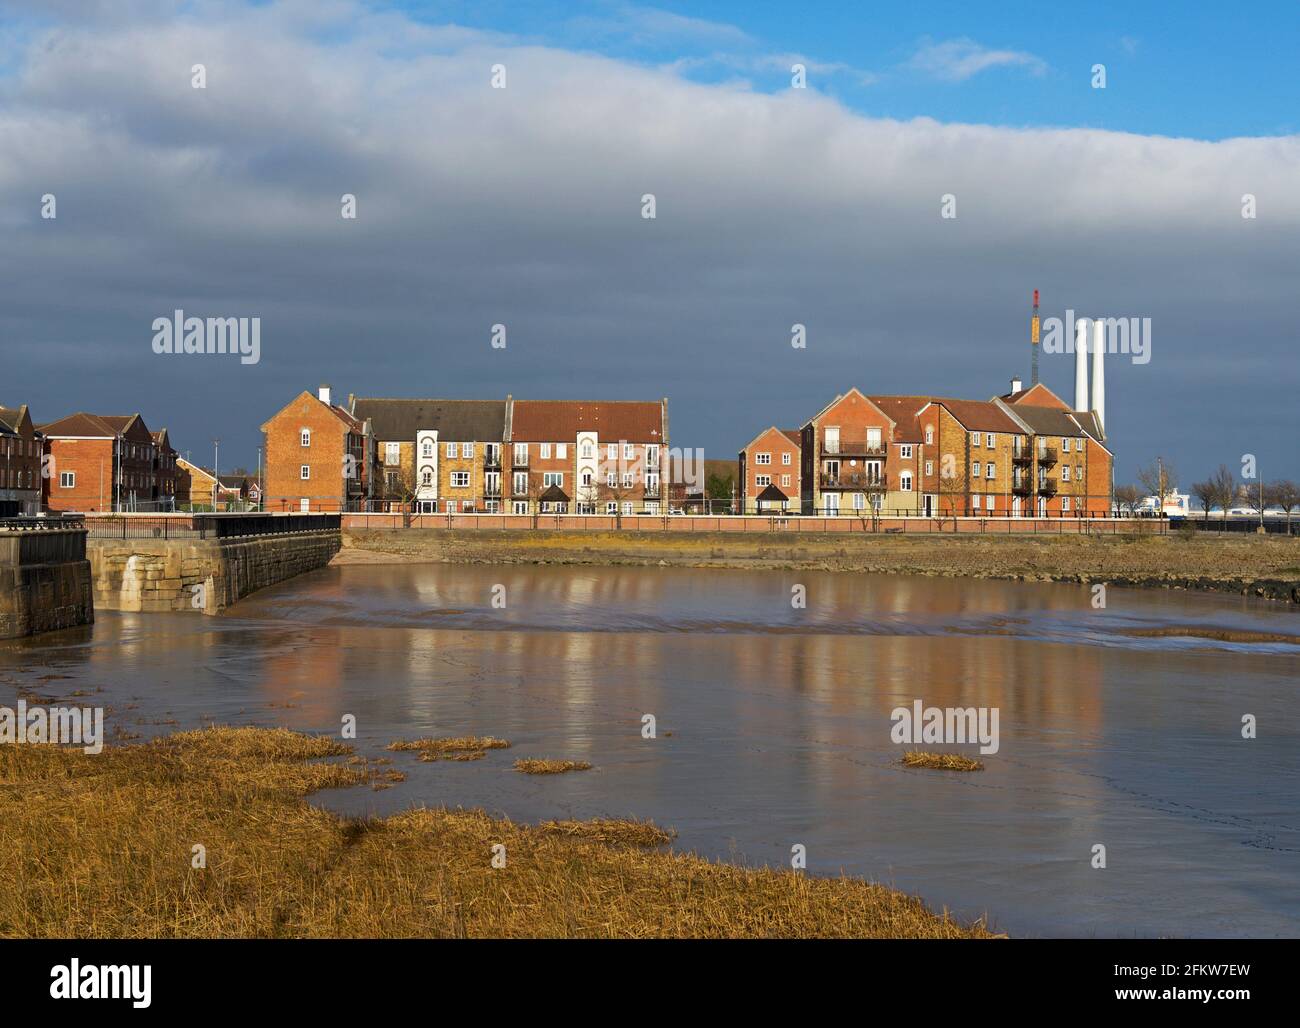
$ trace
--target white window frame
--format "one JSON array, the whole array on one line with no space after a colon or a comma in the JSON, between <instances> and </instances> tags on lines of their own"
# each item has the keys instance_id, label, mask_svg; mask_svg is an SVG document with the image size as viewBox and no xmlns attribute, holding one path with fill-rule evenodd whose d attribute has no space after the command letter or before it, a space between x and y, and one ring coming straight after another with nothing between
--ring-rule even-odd
<instances>
[{"instance_id":1,"label":"white window frame","mask_svg":"<svg viewBox=\"0 0 1300 1028\"><path fill-rule=\"evenodd\" d=\"M473 459L474 455L475 444L472 442L463 442L461 445L461 454L462 458Z\"/></svg>"},{"instance_id":2,"label":"white window frame","mask_svg":"<svg viewBox=\"0 0 1300 1028\"><path fill-rule=\"evenodd\" d=\"M908 492L912 491L912 474L910 470L900 471L899 482L901 492Z\"/></svg>"},{"instance_id":3,"label":"white window frame","mask_svg":"<svg viewBox=\"0 0 1300 1028\"><path fill-rule=\"evenodd\" d=\"M449 441L446 443L445 456L450 459L456 459L458 455L458 443Z\"/></svg>"},{"instance_id":4,"label":"white window frame","mask_svg":"<svg viewBox=\"0 0 1300 1028\"><path fill-rule=\"evenodd\" d=\"M990 432L986 434L986 448L996 448L996 438L995 433Z\"/></svg>"},{"instance_id":5,"label":"white window frame","mask_svg":"<svg viewBox=\"0 0 1300 1028\"><path fill-rule=\"evenodd\" d=\"M555 455L556 459L567 459L567 443L557 443L556 446Z\"/></svg>"},{"instance_id":6,"label":"white window frame","mask_svg":"<svg viewBox=\"0 0 1300 1028\"><path fill-rule=\"evenodd\" d=\"M451 471L449 480L451 488L470 488L470 471Z\"/></svg>"},{"instance_id":7,"label":"white window frame","mask_svg":"<svg viewBox=\"0 0 1300 1028\"><path fill-rule=\"evenodd\" d=\"M913 455L913 448L912 444L900 444L900 459L912 459Z\"/></svg>"},{"instance_id":8,"label":"white window frame","mask_svg":"<svg viewBox=\"0 0 1300 1028\"><path fill-rule=\"evenodd\" d=\"M974 461L972 464L973 477L978 478L981 476L981 469L982 465L980 461Z\"/></svg>"},{"instance_id":9,"label":"white window frame","mask_svg":"<svg viewBox=\"0 0 1300 1028\"><path fill-rule=\"evenodd\" d=\"M986 480L994 480L996 476L996 466L993 462L989 462L986 466Z\"/></svg>"},{"instance_id":10,"label":"white window frame","mask_svg":"<svg viewBox=\"0 0 1300 1028\"><path fill-rule=\"evenodd\" d=\"M300 430L300 447L310 447L311 443L311 429L305 427Z\"/></svg>"},{"instance_id":11,"label":"white window frame","mask_svg":"<svg viewBox=\"0 0 1300 1028\"><path fill-rule=\"evenodd\" d=\"M765 488L771 484L771 475L757 474L755 478L756 487Z\"/></svg>"},{"instance_id":12,"label":"white window frame","mask_svg":"<svg viewBox=\"0 0 1300 1028\"><path fill-rule=\"evenodd\" d=\"M756 466L766 466L771 464L771 452L755 452L755 462Z\"/></svg>"},{"instance_id":13,"label":"white window frame","mask_svg":"<svg viewBox=\"0 0 1300 1028\"><path fill-rule=\"evenodd\" d=\"M551 459L551 443L542 442L539 447L539 459Z\"/></svg>"},{"instance_id":14,"label":"white window frame","mask_svg":"<svg viewBox=\"0 0 1300 1028\"><path fill-rule=\"evenodd\" d=\"M927 425L925 428L925 441L926 445L933 445L933 426Z\"/></svg>"},{"instance_id":15,"label":"white window frame","mask_svg":"<svg viewBox=\"0 0 1300 1028\"><path fill-rule=\"evenodd\" d=\"M63 470L60 474L60 479L59 484L61 489L72 489L76 487L76 475L75 471L71 472Z\"/></svg>"},{"instance_id":16,"label":"white window frame","mask_svg":"<svg viewBox=\"0 0 1300 1028\"><path fill-rule=\"evenodd\" d=\"M792 455L789 451L782 453L782 466L790 466L792 463Z\"/></svg>"},{"instance_id":17,"label":"white window frame","mask_svg":"<svg viewBox=\"0 0 1300 1028\"><path fill-rule=\"evenodd\" d=\"M300 480L305 481L310 480L311 477L310 472L310 465L305 464L300 466Z\"/></svg>"},{"instance_id":18,"label":"white window frame","mask_svg":"<svg viewBox=\"0 0 1300 1028\"><path fill-rule=\"evenodd\" d=\"M971 445L974 447L981 447L981 432L975 431L971 433Z\"/></svg>"}]
</instances>

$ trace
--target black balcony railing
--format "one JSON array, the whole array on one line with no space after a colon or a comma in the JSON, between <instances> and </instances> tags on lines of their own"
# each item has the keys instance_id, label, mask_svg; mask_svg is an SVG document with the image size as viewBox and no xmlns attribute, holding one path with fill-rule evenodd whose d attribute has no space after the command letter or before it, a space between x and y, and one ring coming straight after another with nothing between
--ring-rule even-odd
<instances>
[{"instance_id":1,"label":"black balcony railing","mask_svg":"<svg viewBox=\"0 0 1300 1028\"><path fill-rule=\"evenodd\" d=\"M1038 487L1038 491L1040 495L1048 496L1052 496L1056 495L1058 488L1057 482L1051 479L1040 481Z\"/></svg>"},{"instance_id":2,"label":"black balcony railing","mask_svg":"<svg viewBox=\"0 0 1300 1028\"><path fill-rule=\"evenodd\" d=\"M837 475L823 473L820 477L820 484L822 489L861 491L886 491L888 487L886 474L850 473L842 472Z\"/></svg>"},{"instance_id":3,"label":"black balcony railing","mask_svg":"<svg viewBox=\"0 0 1300 1028\"><path fill-rule=\"evenodd\" d=\"M1033 489L1032 480L1027 477L1024 477L1014 480L1012 490L1015 494L1024 496L1032 493Z\"/></svg>"},{"instance_id":4,"label":"black balcony railing","mask_svg":"<svg viewBox=\"0 0 1300 1028\"><path fill-rule=\"evenodd\" d=\"M1028 448L1014 450L1012 457L1013 463L1018 464L1031 464L1034 460L1033 452Z\"/></svg>"},{"instance_id":5,"label":"black balcony railing","mask_svg":"<svg viewBox=\"0 0 1300 1028\"><path fill-rule=\"evenodd\" d=\"M845 440L841 439L837 445L822 445L822 457L883 457L887 454L885 444L867 442L862 440Z\"/></svg>"},{"instance_id":6,"label":"black balcony railing","mask_svg":"<svg viewBox=\"0 0 1300 1028\"><path fill-rule=\"evenodd\" d=\"M1057 463L1058 459L1058 453L1055 447L1040 447L1038 451L1038 462L1043 465L1053 465Z\"/></svg>"}]
</instances>

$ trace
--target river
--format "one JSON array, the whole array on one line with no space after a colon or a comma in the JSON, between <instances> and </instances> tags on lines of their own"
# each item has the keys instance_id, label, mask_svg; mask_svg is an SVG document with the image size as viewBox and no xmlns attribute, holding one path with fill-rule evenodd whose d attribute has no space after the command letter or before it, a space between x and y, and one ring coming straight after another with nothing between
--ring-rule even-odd
<instances>
[{"instance_id":1,"label":"river","mask_svg":"<svg viewBox=\"0 0 1300 1028\"><path fill-rule=\"evenodd\" d=\"M0 646L0 702L11 704L18 688L113 708L109 723L145 735L208 723L258 724L337 733L344 715L356 715L358 749L378 757L390 740L430 735L494 734L514 743L477 761L421 763L410 752L391 755L408 779L385 791L354 789L318 794L313 801L346 813L385 813L413 804L477 807L524 822L556 817L637 816L678 830L677 848L732 861L788 867L793 845L805 846L809 873L863 875L921 895L930 903L1019 936L1294 936L1300 933L1300 646L1282 641L1239 643L1187 635L1133 634L1207 629L1295 635L1300 621L1293 609L1230 596L1110 589L1101 608L1087 586L810 572L413 564L331 567L263 591L213 619L194 614L99 614L95 626ZM903 769L890 712L920 700L927 706L997 708L999 751L980 757L975 746L942 747L982 759L986 770L966 773ZM511 770L514 757L589 760L592 771L531 777ZM1257 738L1242 738L1244 715L1254 715ZM646 714L656 718L656 739L642 737ZM1105 847L1105 868L1093 867L1097 845Z\"/></svg>"}]
</instances>

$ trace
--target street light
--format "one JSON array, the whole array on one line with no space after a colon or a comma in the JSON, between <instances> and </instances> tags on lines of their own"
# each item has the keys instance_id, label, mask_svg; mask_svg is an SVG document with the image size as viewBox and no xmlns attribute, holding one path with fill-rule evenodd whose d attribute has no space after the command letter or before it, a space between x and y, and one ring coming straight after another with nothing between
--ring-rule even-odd
<instances>
[{"instance_id":1,"label":"street light","mask_svg":"<svg viewBox=\"0 0 1300 1028\"><path fill-rule=\"evenodd\" d=\"M212 510L214 514L217 510L217 501L219 486L219 448L220 438L213 438L214 450L214 468L213 475L214 483L212 489Z\"/></svg>"}]
</instances>

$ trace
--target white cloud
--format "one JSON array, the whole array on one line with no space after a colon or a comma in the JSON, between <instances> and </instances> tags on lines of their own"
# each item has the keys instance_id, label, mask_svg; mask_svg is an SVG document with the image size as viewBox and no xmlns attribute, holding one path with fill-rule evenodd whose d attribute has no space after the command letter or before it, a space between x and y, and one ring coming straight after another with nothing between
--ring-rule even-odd
<instances>
[{"instance_id":1,"label":"white cloud","mask_svg":"<svg viewBox=\"0 0 1300 1028\"><path fill-rule=\"evenodd\" d=\"M323 373L349 391L672 396L676 438L732 450L761 422L797 420L847 386L990 396L1027 365L1023 309L1033 286L1043 288L1044 316L1074 310L1154 317L1157 336L1151 365L1109 371L1110 417L1121 451L1197 455L1260 450L1212 421L1171 414L1170 382L1180 411L1206 409L1251 375L1253 432L1282 440L1297 385L1289 304L1300 210L1300 137L1198 141L1079 129L1021 129L862 117L812 90L765 95L595 56L431 28L428 47L415 46L405 19L351 10L355 36L304 30L296 14L279 7L155 24L63 28L32 40L17 76L0 80L0 192L8 215L0 263L0 335L27 345L6 384L56 414L79 406L156 404L169 428L201 438L211 433L211 405L190 402L197 388L239 399L220 408L253 453L258 418ZM260 314L264 359L253 374L159 363L147 347L151 319L178 306L199 314ZM776 381L785 407L755 412L744 390ZM91 381L63 356L79 345L102 357ZM58 194L59 221L40 221L37 200L46 191ZM486 332L497 321L509 325L509 350L492 352ZM790 356L791 323L809 325L809 351ZM357 194L358 221L339 219L339 196ZM190 89L189 65L207 63L208 89ZM1069 383L1070 368L1043 361L1048 384ZM1240 196L1259 196L1259 220L1240 218ZM490 65L508 65L509 88L490 89ZM640 196L656 193L658 219L640 219ZM956 194L958 219L939 219L942 194Z\"/></svg>"},{"instance_id":2,"label":"white cloud","mask_svg":"<svg viewBox=\"0 0 1300 1028\"><path fill-rule=\"evenodd\" d=\"M963 81L991 68L1006 67L1024 68L1034 74L1042 74L1048 66L1041 58L1023 51L991 49L967 38L938 42L926 41L912 57L908 66L946 81Z\"/></svg>"}]
</instances>

